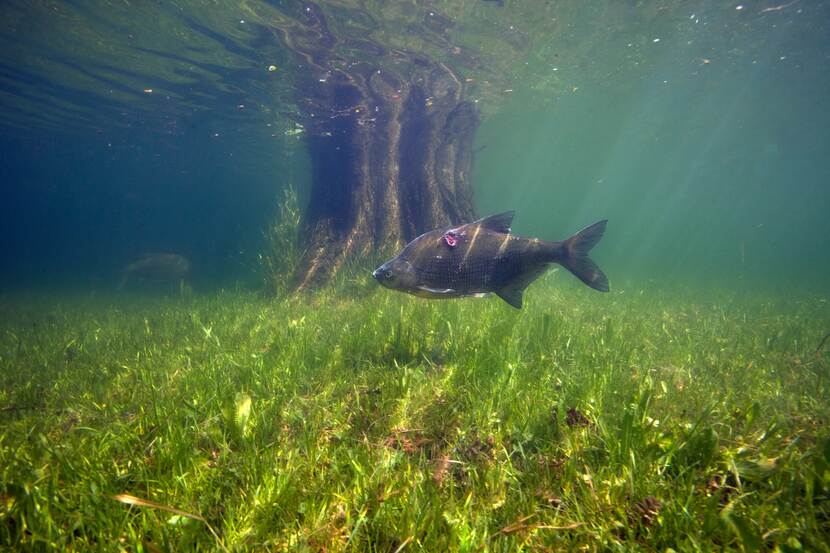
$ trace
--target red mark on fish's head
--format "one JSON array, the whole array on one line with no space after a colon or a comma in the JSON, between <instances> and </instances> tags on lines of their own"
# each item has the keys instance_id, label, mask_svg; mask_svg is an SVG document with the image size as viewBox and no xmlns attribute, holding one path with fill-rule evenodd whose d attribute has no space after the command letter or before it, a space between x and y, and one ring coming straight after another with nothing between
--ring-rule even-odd
<instances>
[{"instance_id":1,"label":"red mark on fish's head","mask_svg":"<svg viewBox=\"0 0 830 553\"><path fill-rule=\"evenodd\" d=\"M449 231L444 234L442 238L446 245L450 247L455 247L458 243L459 239L459 235L454 231Z\"/></svg>"}]
</instances>

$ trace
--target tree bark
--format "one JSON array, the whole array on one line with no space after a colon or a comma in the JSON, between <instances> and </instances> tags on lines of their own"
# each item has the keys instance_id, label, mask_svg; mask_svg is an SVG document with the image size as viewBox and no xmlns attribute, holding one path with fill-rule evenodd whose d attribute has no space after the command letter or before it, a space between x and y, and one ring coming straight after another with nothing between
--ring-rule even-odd
<instances>
[{"instance_id":1,"label":"tree bark","mask_svg":"<svg viewBox=\"0 0 830 553\"><path fill-rule=\"evenodd\" d=\"M296 287L300 289L326 282L350 259L389 253L425 231L445 225L470 221L475 215L469 179L472 162L473 135L480 121L474 104L464 99L464 84L446 65L401 51L386 52L378 45L364 41L348 45L350 50L393 61L383 65L346 59L334 53L335 39L329 32L321 12L316 8L309 11L304 25L282 30L285 45L304 56L311 70L298 88L313 172L309 203L302 224L303 255L295 272Z\"/></svg>"}]
</instances>

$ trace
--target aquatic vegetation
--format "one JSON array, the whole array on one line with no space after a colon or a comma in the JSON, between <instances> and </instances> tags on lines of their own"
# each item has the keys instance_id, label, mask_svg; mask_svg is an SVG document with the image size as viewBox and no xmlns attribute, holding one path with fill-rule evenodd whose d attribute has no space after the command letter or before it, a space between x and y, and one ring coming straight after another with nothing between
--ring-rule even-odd
<instances>
[{"instance_id":1,"label":"aquatic vegetation","mask_svg":"<svg viewBox=\"0 0 830 553\"><path fill-rule=\"evenodd\" d=\"M759 297L692 290L644 291L619 286L608 295L598 295L554 273L528 291L533 300L519 313L496 299L434 302L376 291L356 299L335 288L275 302L242 292L171 299L141 297L2 298L0 313L0 544L10 547L157 550L270 548L303 551L378 551L733 550L827 551L830 511L830 436L827 429L828 363L826 349L817 347L830 326L826 300L818 297Z\"/></svg>"},{"instance_id":2,"label":"aquatic vegetation","mask_svg":"<svg viewBox=\"0 0 830 553\"><path fill-rule=\"evenodd\" d=\"M281 295L289 289L292 276L301 256L299 231L300 232L301 213L296 192L292 185L287 185L282 192L283 198L278 204L278 212L274 220L265 230L263 234L265 239L264 252L259 254L260 269L266 291L272 295Z\"/></svg>"},{"instance_id":3,"label":"aquatic vegetation","mask_svg":"<svg viewBox=\"0 0 830 553\"><path fill-rule=\"evenodd\" d=\"M99 286L116 263L108 254L163 244L188 252L196 267L213 267L215 285L245 278L257 237L275 187L296 186L308 200L301 218L294 188L286 188L260 258L267 296L236 291L202 296L183 284L190 264L179 255L145 258L128 266L123 295L0 296L0 549L171 551L674 551L830 551L829 313L826 298L813 292L758 289L787 280L826 291L827 167L827 2L736 5L720 2L383 2L372 0L253 2L6 2L0 5L3 61L4 171L4 272L28 285L49 270L57 284ZM583 216L621 221L601 258L616 275L612 293L595 295L563 270L542 275L541 267L500 286L505 299L434 302L388 293L371 280L367 269L425 231L442 227L439 246L458 255L466 246L462 220L525 205L536 211L536 235L546 239ZM601 222L556 259L593 288L607 290L605 277L583 256L601 233ZM419 281L419 292L456 295L488 291ZM699 289L659 289L679 274ZM538 276L525 310L518 312L523 286ZM625 285L640 274L645 289Z\"/></svg>"}]
</instances>

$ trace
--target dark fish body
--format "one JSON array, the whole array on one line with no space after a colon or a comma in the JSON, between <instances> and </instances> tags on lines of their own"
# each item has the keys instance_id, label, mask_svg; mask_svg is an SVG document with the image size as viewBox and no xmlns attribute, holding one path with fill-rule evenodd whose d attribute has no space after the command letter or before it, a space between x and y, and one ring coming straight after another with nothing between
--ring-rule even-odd
<instances>
[{"instance_id":1,"label":"dark fish body","mask_svg":"<svg viewBox=\"0 0 830 553\"><path fill-rule=\"evenodd\" d=\"M177 254L167 253L159 253L146 255L127 265L123 270L123 275L120 287L124 286L129 280L139 280L143 282L159 284L176 283L186 278L190 271L190 263L187 258Z\"/></svg>"},{"instance_id":2,"label":"dark fish body","mask_svg":"<svg viewBox=\"0 0 830 553\"><path fill-rule=\"evenodd\" d=\"M607 221L597 222L561 243L517 236L509 233L513 215L512 211L485 218L469 224L430 231L413 240L397 256L374 271L373 276L385 287L428 298L449 298L481 295L493 292L516 308L521 308L523 290L534 280L540 276L554 263L561 264L586 284L599 291L609 291L607 278L588 256L588 252L602 237Z\"/></svg>"}]
</instances>

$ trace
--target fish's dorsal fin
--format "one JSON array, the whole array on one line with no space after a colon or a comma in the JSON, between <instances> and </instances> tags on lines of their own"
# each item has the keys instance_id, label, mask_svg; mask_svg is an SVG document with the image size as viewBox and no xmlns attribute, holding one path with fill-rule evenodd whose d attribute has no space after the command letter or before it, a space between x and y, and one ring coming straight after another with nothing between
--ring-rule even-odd
<instances>
[{"instance_id":1,"label":"fish's dorsal fin","mask_svg":"<svg viewBox=\"0 0 830 553\"><path fill-rule=\"evenodd\" d=\"M514 287L506 287L494 292L501 298L513 307L517 309L522 309L523 294L524 288Z\"/></svg>"},{"instance_id":2,"label":"fish's dorsal fin","mask_svg":"<svg viewBox=\"0 0 830 553\"><path fill-rule=\"evenodd\" d=\"M506 234L511 232L511 225L515 212L512 210L482 218L474 222L473 224L477 224L484 228L492 231Z\"/></svg>"}]
</instances>

